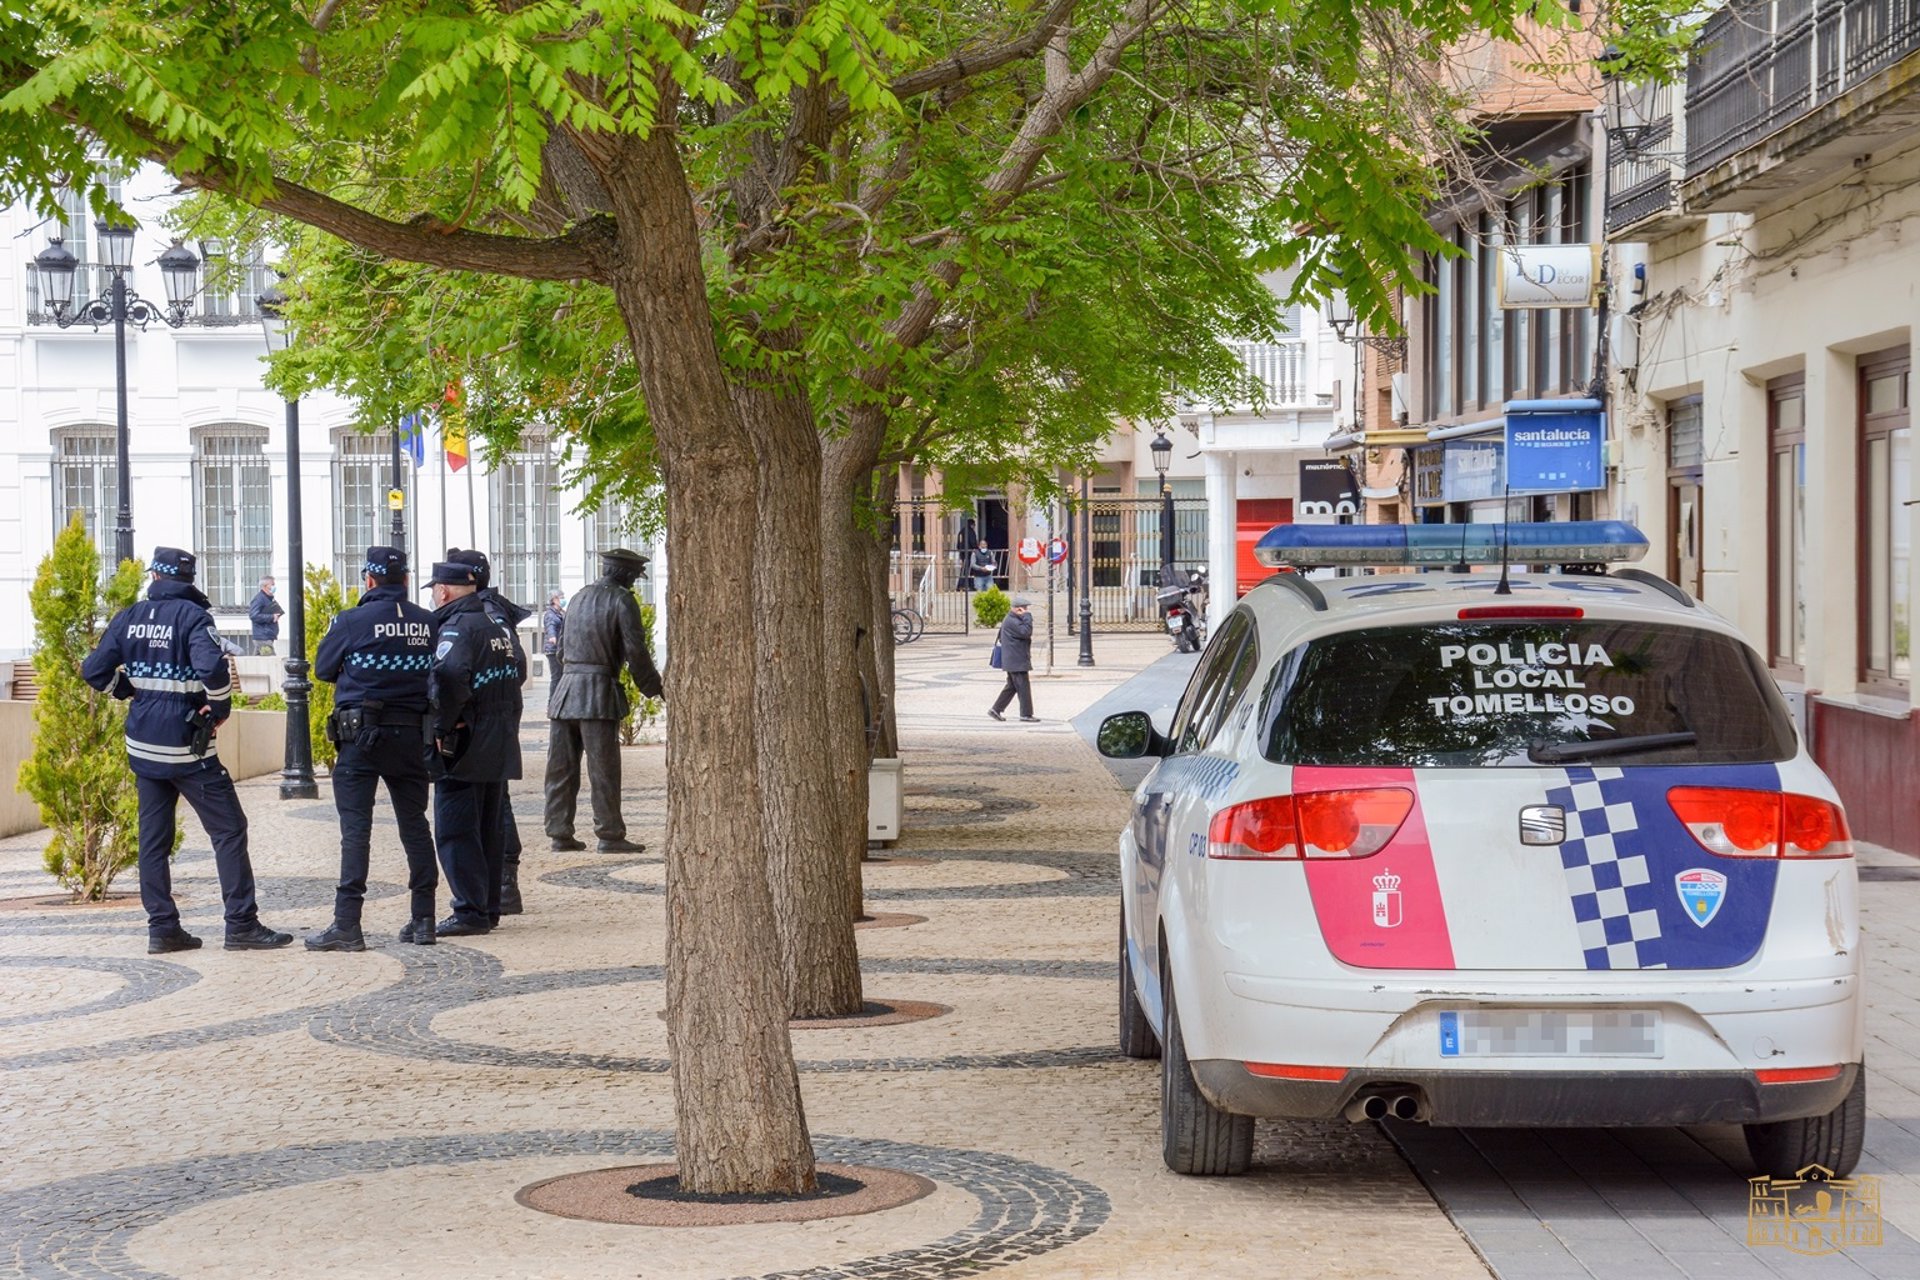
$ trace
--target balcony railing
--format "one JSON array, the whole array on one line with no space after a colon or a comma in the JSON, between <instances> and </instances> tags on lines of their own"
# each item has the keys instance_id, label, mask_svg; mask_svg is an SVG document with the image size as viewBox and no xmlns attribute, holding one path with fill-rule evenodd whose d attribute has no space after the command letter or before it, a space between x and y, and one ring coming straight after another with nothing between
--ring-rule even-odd
<instances>
[{"instance_id":1,"label":"balcony railing","mask_svg":"<svg viewBox=\"0 0 1920 1280\"><path fill-rule=\"evenodd\" d=\"M1674 109L1675 93L1671 85L1652 85L1637 89L1649 125L1632 150L1609 146L1607 224L1610 233L1672 207L1677 166L1675 162L1680 132Z\"/></svg>"},{"instance_id":2,"label":"balcony railing","mask_svg":"<svg viewBox=\"0 0 1920 1280\"><path fill-rule=\"evenodd\" d=\"M1703 24L1687 76L1687 177L1694 177L1840 95L1920 47L1920 0L1738 0Z\"/></svg>"}]
</instances>

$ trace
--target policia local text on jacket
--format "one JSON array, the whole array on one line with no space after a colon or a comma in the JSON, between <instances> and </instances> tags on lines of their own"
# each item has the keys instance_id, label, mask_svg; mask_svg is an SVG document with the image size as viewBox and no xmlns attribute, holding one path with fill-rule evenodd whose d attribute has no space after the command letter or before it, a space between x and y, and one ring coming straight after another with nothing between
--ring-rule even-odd
<instances>
[{"instance_id":1,"label":"policia local text on jacket","mask_svg":"<svg viewBox=\"0 0 1920 1280\"><path fill-rule=\"evenodd\" d=\"M442 562L433 567L439 629L431 672L436 785L435 820L441 860L452 898L452 915L438 926L447 937L486 932L499 921L505 838L504 812L508 782L521 776L519 732L522 707L521 688L528 671L526 654L510 624L477 590L478 574L471 565Z\"/></svg>"},{"instance_id":2,"label":"policia local text on jacket","mask_svg":"<svg viewBox=\"0 0 1920 1280\"><path fill-rule=\"evenodd\" d=\"M207 598L192 586L197 563L193 554L174 548L156 548L147 598L116 614L81 670L90 687L131 699L125 726L125 743L139 798L139 878L142 901L149 918L149 953L197 949L201 941L183 930L171 890L170 862L175 841L177 800L185 795L211 840L225 907L225 947L230 950L270 949L288 944L292 937L260 925L244 815L230 776L212 749L212 733L231 713L231 684L227 662L216 640Z\"/></svg>"},{"instance_id":3,"label":"policia local text on jacket","mask_svg":"<svg viewBox=\"0 0 1920 1280\"><path fill-rule=\"evenodd\" d=\"M364 951L361 919L370 859L371 829L377 788L383 781L393 806L407 860L411 906L402 941L431 946L435 942L434 913L438 877L433 836L426 815L429 792L429 746L426 737L430 674L437 624L434 614L406 597L406 554L390 546L368 547L363 572L365 590L356 606L337 615L316 651L314 676L336 685L335 709L327 730L339 749L331 780L341 833L341 869L332 927L306 942L311 950Z\"/></svg>"}]
</instances>

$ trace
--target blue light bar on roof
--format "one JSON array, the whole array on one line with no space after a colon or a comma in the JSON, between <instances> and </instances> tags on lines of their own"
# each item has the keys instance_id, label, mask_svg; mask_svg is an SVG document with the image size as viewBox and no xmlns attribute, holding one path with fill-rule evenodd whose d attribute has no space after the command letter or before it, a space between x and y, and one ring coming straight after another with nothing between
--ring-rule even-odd
<instances>
[{"instance_id":1,"label":"blue light bar on roof","mask_svg":"<svg viewBox=\"0 0 1920 1280\"><path fill-rule=\"evenodd\" d=\"M1602 521L1427 525L1276 525L1258 541L1254 554L1262 565L1307 568L1333 566L1446 567L1458 564L1497 565L1505 558L1515 565L1547 565L1638 561L1646 555L1649 543L1641 532L1623 521Z\"/></svg>"}]
</instances>

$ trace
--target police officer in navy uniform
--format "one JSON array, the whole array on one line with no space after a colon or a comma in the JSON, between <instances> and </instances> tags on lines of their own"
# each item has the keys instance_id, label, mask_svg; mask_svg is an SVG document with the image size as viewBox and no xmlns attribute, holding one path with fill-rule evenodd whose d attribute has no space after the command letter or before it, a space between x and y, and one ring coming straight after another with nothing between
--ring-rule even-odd
<instances>
[{"instance_id":1,"label":"police officer in navy uniform","mask_svg":"<svg viewBox=\"0 0 1920 1280\"><path fill-rule=\"evenodd\" d=\"M264 950L287 946L292 936L260 924L248 846L248 826L232 781L211 745L214 732L230 715L232 690L227 660L216 639L208 599L193 586L197 563L191 552L163 546L155 550L148 597L115 615L81 670L89 686L131 700L125 724L125 744L137 787L139 810L139 878L143 904L149 916L149 954L199 949L201 940L183 930L171 891L170 860L175 846L177 800L184 795L211 840L224 901L226 950Z\"/></svg>"},{"instance_id":2,"label":"police officer in navy uniform","mask_svg":"<svg viewBox=\"0 0 1920 1280\"><path fill-rule=\"evenodd\" d=\"M370 860L372 818L378 785L383 782L394 808L407 858L411 899L410 920L400 933L401 941L430 946L435 942L434 907L438 878L433 837L426 815L429 792L428 754L425 733L436 622L433 613L407 598L405 553L391 546L368 547L363 568L364 589L357 606L337 615L318 648L314 664L315 677L336 685L335 708L328 725L329 736L339 747L331 774L341 831L341 869L332 925L305 943L311 951L363 951L362 909Z\"/></svg>"},{"instance_id":3,"label":"police officer in navy uniform","mask_svg":"<svg viewBox=\"0 0 1920 1280\"><path fill-rule=\"evenodd\" d=\"M480 597L490 618L508 627L523 666L530 669L518 629L519 625L533 615L531 609L513 602L491 585L491 568L488 556L477 550L464 550L457 548L448 548L445 559L451 563L469 564L477 573ZM523 914L524 907L518 883L518 874L523 846L509 798L501 808L503 831L502 879L499 915Z\"/></svg>"},{"instance_id":4,"label":"police officer in navy uniform","mask_svg":"<svg viewBox=\"0 0 1920 1280\"><path fill-rule=\"evenodd\" d=\"M508 782L521 776L520 744L521 686L527 675L526 655L505 618L481 595L480 574L470 563L436 562L431 579L438 630L430 681L435 753L435 825L441 863L451 891L452 913L436 927L441 937L486 934L500 918Z\"/></svg>"}]
</instances>

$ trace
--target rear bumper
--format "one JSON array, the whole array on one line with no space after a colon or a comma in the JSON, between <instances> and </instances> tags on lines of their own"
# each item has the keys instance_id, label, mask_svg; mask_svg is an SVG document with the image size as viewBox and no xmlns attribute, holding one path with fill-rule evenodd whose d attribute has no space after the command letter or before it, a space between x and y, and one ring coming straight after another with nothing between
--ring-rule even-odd
<instances>
[{"instance_id":1,"label":"rear bumper","mask_svg":"<svg viewBox=\"0 0 1920 1280\"><path fill-rule=\"evenodd\" d=\"M1430 1123L1466 1127L1620 1127L1762 1122L1822 1115L1841 1104L1860 1067L1847 1064L1835 1080L1763 1085L1750 1073L1717 1071L1524 1072L1481 1070L1350 1071L1339 1081L1288 1080L1254 1076L1238 1061L1212 1059L1192 1062L1195 1078L1211 1102L1227 1111L1255 1116L1328 1119L1340 1116L1351 1101L1369 1094L1410 1094L1422 1100Z\"/></svg>"}]
</instances>

